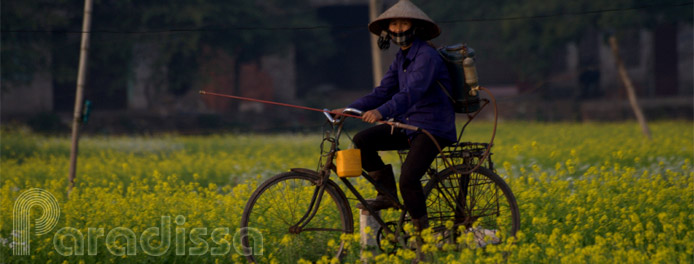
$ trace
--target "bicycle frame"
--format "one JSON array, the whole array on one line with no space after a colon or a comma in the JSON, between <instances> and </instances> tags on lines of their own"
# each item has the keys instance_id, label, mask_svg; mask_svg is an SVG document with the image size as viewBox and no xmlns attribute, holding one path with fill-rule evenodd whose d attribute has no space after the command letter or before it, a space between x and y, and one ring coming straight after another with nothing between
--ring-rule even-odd
<instances>
[{"instance_id":1,"label":"bicycle frame","mask_svg":"<svg viewBox=\"0 0 694 264\"><path fill-rule=\"evenodd\" d=\"M319 257L334 251L337 258L343 254L348 242L341 239L342 235L355 233L353 204L358 200L378 224L375 236L380 249L391 253L396 250L410 248L411 237L418 235L404 229L412 220L404 204L399 202L397 191L392 193L362 169L361 174L382 196L391 200L399 211L388 211L381 214L370 205L348 178L340 178L344 186L329 176L333 173L337 174L337 155L340 148L340 140L347 117L362 118L345 112L330 115L328 109L318 110L324 113L328 121L324 127L323 140L320 144L321 152L316 169L292 168L290 172L281 173L265 181L254 191L246 205L241 220L243 246L251 247L246 226L270 232L269 239L278 246L283 254L296 259L303 256ZM494 97L485 89L494 105L494 129L489 143L460 142L467 125L491 102L485 99L477 112L467 114L468 119L461 129L457 142L442 149L433 135L427 131L410 125L387 121L378 121L396 128L408 129L427 135L437 147L440 152L430 166L421 182L426 199L427 213L438 247L447 243L455 244L460 236L473 234L477 243L481 248L490 243L495 244L515 235L520 228L520 215L517 202L508 184L494 171L490 152L496 130L497 110ZM262 259L248 254L247 259L252 262ZM302 245L308 245L298 252L290 249ZM383 249L383 241L391 242L387 249ZM287 235L293 240L290 244L285 242ZM329 231L317 235L312 231ZM272 221L276 217L281 218L280 222Z\"/></svg>"},{"instance_id":2,"label":"bicycle frame","mask_svg":"<svg viewBox=\"0 0 694 264\"><path fill-rule=\"evenodd\" d=\"M319 179L316 183L316 187L307 211L301 219L295 225L290 228L290 232L297 233L307 229L303 229L312 219L315 215L320 204L326 183L329 179L332 172L336 172L336 167L333 161L339 148L339 139L343 131L343 126L347 116L339 116L335 119L326 112L326 115L332 128L331 135L325 135L324 141L330 142L330 147L325 156L326 162L319 168L318 173ZM388 228L385 222L374 209L369 206L366 200L348 179L340 177L341 180L354 196L364 205L366 209L375 219L387 234L395 234L398 238L397 231L395 233ZM362 171L362 176L380 192L385 194L388 198L395 202L397 209L401 210L405 209L404 205L400 203L396 197L395 197L366 173ZM306 172L309 170L301 169L293 169L295 171L302 172ZM398 227L398 231L402 227Z\"/></svg>"},{"instance_id":3,"label":"bicycle frame","mask_svg":"<svg viewBox=\"0 0 694 264\"><path fill-rule=\"evenodd\" d=\"M319 165L318 175L320 179L315 183L316 187L307 211L301 219L295 225L290 228L290 232L294 233L298 233L304 230L310 230L304 228L314 217L321 202L325 188L325 184L329 179L331 174L337 170L333 161L339 148L339 140L342 133L345 120L349 117L356 117L350 114L338 115L334 119L326 108L324 113L331 126L331 133L325 133L323 143L330 142L330 147L326 154L321 156L326 158L325 164ZM377 211L370 207L365 199L349 180L349 178L340 177L341 180L349 190L365 208L387 234L394 234L397 242L405 243L399 234L402 229L401 225L404 221L399 221L395 231L390 230L385 222L380 216ZM366 172L362 171L362 175L370 184L374 186L379 193L385 194L386 197L395 203L398 210L405 211L405 206L399 200L378 183L370 176ZM484 103L477 111L468 115L468 120L462 128L458 140L459 142L466 127L489 102L483 99ZM419 131L427 132L415 127L395 122L383 122L396 127ZM352 112L360 115L362 111L347 108L344 112ZM303 169L292 169L292 170L306 173L309 170ZM459 208L463 208L463 204L457 201ZM401 220L405 215L401 213ZM454 164L445 164L450 167ZM437 160L443 158L438 156Z\"/></svg>"}]
</instances>

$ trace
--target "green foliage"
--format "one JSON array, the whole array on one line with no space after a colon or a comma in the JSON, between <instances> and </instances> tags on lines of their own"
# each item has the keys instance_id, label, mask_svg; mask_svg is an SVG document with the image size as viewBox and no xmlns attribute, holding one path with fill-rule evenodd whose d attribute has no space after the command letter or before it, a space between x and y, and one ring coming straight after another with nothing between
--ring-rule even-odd
<instances>
[{"instance_id":1,"label":"green foliage","mask_svg":"<svg viewBox=\"0 0 694 264\"><path fill-rule=\"evenodd\" d=\"M431 263L536 263L581 262L674 263L691 261L691 251L694 247L693 184L694 136L691 122L657 122L652 124L654 139L649 141L641 137L636 123L543 123L511 122L501 124L492 155L499 172L514 192L520 208L521 229L516 242L478 248L465 235L458 238L459 245L426 246ZM65 195L70 136L42 136L20 129L10 130L3 128L1 136L0 163L2 178L0 182L0 209L4 215L10 216L17 197L28 188L42 188L55 196L62 211L58 226L46 235L31 235L31 256L12 256L12 217L5 217L0 222L0 254L7 263L117 262L148 263L192 262L200 263L245 261L234 249L224 255L176 255L174 242L164 256L149 256L140 250L133 256L116 256L108 251L104 237L97 239L98 255L62 256L57 253L53 241L57 228L74 227L86 236L89 227L104 228L106 233L117 227L131 228L139 238L147 228L160 226L161 216L183 216L186 220L184 225L172 224L172 228L185 228L188 235L193 228L208 228L208 234L201 237L211 246L217 246L210 238L210 230L219 227L229 228L228 242L238 227L244 206L254 189L265 179L293 167L315 168L319 152L320 135L279 134L275 135L241 135L235 134L204 136L111 137L87 136L82 139L75 189L68 200ZM413 251L401 250L394 254L364 254L370 263L409 263L414 256ZM464 139L472 141L488 141L491 124L472 124ZM358 236L344 236L348 249L344 262L354 263L360 261ZM371 197L376 193L364 179L358 178L352 181L364 196ZM268 238L264 247L266 257L285 263L274 250ZM399 164L393 152L386 154L385 162ZM188 238L184 244L188 250L196 245ZM325 256L321 263L330 263L330 256Z\"/></svg>"},{"instance_id":2,"label":"green foliage","mask_svg":"<svg viewBox=\"0 0 694 264\"><path fill-rule=\"evenodd\" d=\"M60 117L53 113L42 112L35 115L29 119L27 123L31 127L33 131L48 133L53 133L63 131L68 128L61 122Z\"/></svg>"}]
</instances>

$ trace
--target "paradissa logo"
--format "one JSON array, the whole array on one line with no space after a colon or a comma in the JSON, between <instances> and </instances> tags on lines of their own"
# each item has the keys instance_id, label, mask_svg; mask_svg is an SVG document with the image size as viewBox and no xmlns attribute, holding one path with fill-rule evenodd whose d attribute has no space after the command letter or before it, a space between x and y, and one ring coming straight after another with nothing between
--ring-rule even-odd
<instances>
[{"instance_id":1,"label":"paradissa logo","mask_svg":"<svg viewBox=\"0 0 694 264\"><path fill-rule=\"evenodd\" d=\"M99 242L103 240L108 251L115 256L136 255L138 241L142 251L146 254L152 256L160 256L165 254L170 250L172 238L171 216L161 216L160 226L147 228L143 231L138 239L136 233L129 228L119 227L112 229L105 235L105 229L88 227L86 241L83 233L78 229L71 227L63 227L54 234L53 243L56 252L64 256L79 255L84 255L86 242L87 254L92 256L98 254L97 250ZM60 215L60 209L57 201L52 194L42 189L33 188L22 193L15 201L13 215L13 255L30 255L30 226L31 209L38 206L42 211L42 215L36 219L35 230L36 235L47 234L56 226ZM214 244L210 245L205 238L208 234L208 229L203 227L191 228L189 232L183 226L186 220L184 216L178 215L175 219L176 227L173 235L175 255L203 255L209 253L213 255L225 255L231 251L232 243L226 239L230 233L228 228L215 228L209 233L210 239ZM244 228L236 231L233 236L233 247L237 253L245 256L263 254L263 235L254 228ZM237 246L235 241L241 241L245 239L254 243L252 247ZM193 246L186 249L186 240L190 240ZM124 240L126 243L117 243Z\"/></svg>"},{"instance_id":2,"label":"paradissa logo","mask_svg":"<svg viewBox=\"0 0 694 264\"><path fill-rule=\"evenodd\" d=\"M13 240L12 244L13 251L13 255L29 255L30 249L30 245L29 241L30 237L30 220L31 208L37 206L43 210L41 217L36 219L35 230L36 235L42 235L47 233L56 226L60 215L60 209L57 201L52 194L41 189L33 188L20 194L14 204L13 211Z\"/></svg>"}]
</instances>

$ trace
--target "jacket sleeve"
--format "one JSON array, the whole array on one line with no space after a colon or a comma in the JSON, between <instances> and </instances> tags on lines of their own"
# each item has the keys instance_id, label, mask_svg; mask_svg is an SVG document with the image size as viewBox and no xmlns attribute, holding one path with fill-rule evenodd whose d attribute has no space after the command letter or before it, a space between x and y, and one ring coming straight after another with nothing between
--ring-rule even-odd
<instances>
[{"instance_id":1,"label":"jacket sleeve","mask_svg":"<svg viewBox=\"0 0 694 264\"><path fill-rule=\"evenodd\" d=\"M428 89L434 80L437 69L436 69L439 64L431 54L424 52L418 55L404 74L406 74L405 81L403 88L393 95L391 99L387 101L379 107L377 109L384 118L395 117L399 116L407 112L415 103L421 99L424 94Z\"/></svg>"},{"instance_id":2,"label":"jacket sleeve","mask_svg":"<svg viewBox=\"0 0 694 264\"><path fill-rule=\"evenodd\" d=\"M381 81L379 86L375 87L372 92L358 99L347 107L358 109L364 111L368 111L374 109L379 106L388 101L393 95L397 93L399 88L398 81L398 77L397 66L398 60L394 60L394 62L390 65L389 69L386 73Z\"/></svg>"}]
</instances>

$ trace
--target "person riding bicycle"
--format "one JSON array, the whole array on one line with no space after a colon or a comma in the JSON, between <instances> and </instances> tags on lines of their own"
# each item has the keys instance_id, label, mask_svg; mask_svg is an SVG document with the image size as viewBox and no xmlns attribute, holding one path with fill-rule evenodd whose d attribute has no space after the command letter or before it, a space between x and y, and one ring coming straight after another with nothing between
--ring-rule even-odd
<instances>
[{"instance_id":1,"label":"person riding bicycle","mask_svg":"<svg viewBox=\"0 0 694 264\"><path fill-rule=\"evenodd\" d=\"M436 50L428 41L438 36L440 32L438 25L416 6L407 0L401 0L382 14L368 25L369 31L379 37L379 47L387 50L390 40L401 48L378 86L370 93L356 100L347 107L364 111L362 117L365 122L372 123L382 120L391 120L415 126L428 131L435 137L441 147L449 145L456 141L455 115L453 106L439 84L443 85L450 94L451 89L449 73L442 59ZM361 150L362 166L375 181L386 188L397 198L397 191L392 166L384 163L378 154L379 150L395 150L410 149L402 165L399 182L401 194L416 231L420 231L428 226L428 221L425 197L420 180L439 152L433 141L423 133L392 128L385 123L363 130L356 134L353 140L355 147ZM395 207L395 203L379 192L376 199L367 200L369 206L377 210ZM363 209L363 205L356 205Z\"/></svg>"}]
</instances>

